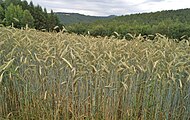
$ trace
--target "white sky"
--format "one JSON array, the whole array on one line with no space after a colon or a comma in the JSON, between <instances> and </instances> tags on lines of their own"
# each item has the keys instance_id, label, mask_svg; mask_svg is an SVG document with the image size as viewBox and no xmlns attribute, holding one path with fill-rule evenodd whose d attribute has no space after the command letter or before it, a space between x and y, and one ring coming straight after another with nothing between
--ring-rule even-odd
<instances>
[{"instance_id":1,"label":"white sky","mask_svg":"<svg viewBox=\"0 0 190 120\"><path fill-rule=\"evenodd\" d=\"M190 8L190 0L31 0L34 1L32 2L36 5L38 4L43 7L47 8L48 11L52 10L51 9L55 12L62 12L75 13L79 13L87 15L99 16L118 15L123 15L136 13L151 12L159 11L164 10L172 10L186 8ZM26 0L29 2L32 1L30 0Z\"/></svg>"}]
</instances>

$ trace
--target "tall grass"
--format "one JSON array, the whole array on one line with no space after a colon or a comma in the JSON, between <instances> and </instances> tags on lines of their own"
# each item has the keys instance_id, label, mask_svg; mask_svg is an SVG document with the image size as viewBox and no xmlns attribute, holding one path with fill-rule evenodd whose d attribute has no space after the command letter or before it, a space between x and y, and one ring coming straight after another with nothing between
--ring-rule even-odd
<instances>
[{"instance_id":1,"label":"tall grass","mask_svg":"<svg viewBox=\"0 0 190 120\"><path fill-rule=\"evenodd\" d=\"M134 40L130 41L124 40L118 40L114 38L96 38L88 36L80 36L73 34L61 33L50 33L40 32L32 29L22 30L4 28L0 28L0 119L27 120L45 120L49 119L56 120L63 120L70 119L81 120L85 119L94 120L162 120L186 120L190 119L190 49L188 41L182 41L179 43L159 35L153 41L149 40L143 41L141 36L133 38Z\"/></svg>"}]
</instances>

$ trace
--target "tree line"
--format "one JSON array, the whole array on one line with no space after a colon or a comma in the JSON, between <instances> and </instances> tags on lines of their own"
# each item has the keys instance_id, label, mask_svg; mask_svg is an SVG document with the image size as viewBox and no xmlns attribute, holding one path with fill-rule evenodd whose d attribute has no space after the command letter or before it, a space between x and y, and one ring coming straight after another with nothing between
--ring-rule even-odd
<instances>
[{"instance_id":1,"label":"tree line","mask_svg":"<svg viewBox=\"0 0 190 120\"><path fill-rule=\"evenodd\" d=\"M135 35L134 34L138 35L139 34L146 36L150 35L154 35L158 33L168 36L167 37L179 39L183 36L190 36L190 9L181 9L179 10L171 10L148 13L136 14L122 16L116 17L112 19L106 20L100 20L93 23L85 24L81 23L67 26L66 28L68 31L80 34L86 34L90 33L90 35L97 36L110 36L114 35L114 31L118 33L120 38L126 37L130 37L128 33Z\"/></svg>"},{"instance_id":2,"label":"tree line","mask_svg":"<svg viewBox=\"0 0 190 120\"><path fill-rule=\"evenodd\" d=\"M24 1L18 0L0 0L0 24L7 26L14 24L13 25L18 28L25 27L26 25L26 23L29 27L37 29L45 29L49 31L54 30L52 29L56 26L59 26L60 24L58 17L54 14L53 10L51 10L51 13L48 13L45 7L43 10L42 7L39 5L35 6L32 1L29 3L25 0Z\"/></svg>"}]
</instances>

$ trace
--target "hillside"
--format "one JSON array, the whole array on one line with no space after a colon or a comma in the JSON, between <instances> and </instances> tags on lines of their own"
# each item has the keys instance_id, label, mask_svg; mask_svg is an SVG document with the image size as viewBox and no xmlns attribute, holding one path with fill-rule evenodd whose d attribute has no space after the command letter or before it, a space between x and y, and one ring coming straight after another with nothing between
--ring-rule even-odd
<instances>
[{"instance_id":1,"label":"hillside","mask_svg":"<svg viewBox=\"0 0 190 120\"><path fill-rule=\"evenodd\" d=\"M128 37L126 36L128 33L135 34L149 35L151 34L160 33L172 38L180 38L180 37L185 35L190 36L190 9L182 9L178 10L172 10L155 12L149 13L135 14L123 16L116 17L112 19L106 20L100 20L102 21L95 22L88 24L77 24L70 26L66 26L69 31L81 34L87 34L88 30L93 36L111 36L116 31L120 36L118 37Z\"/></svg>"},{"instance_id":2,"label":"hillside","mask_svg":"<svg viewBox=\"0 0 190 120\"><path fill-rule=\"evenodd\" d=\"M67 24L82 23L90 23L94 22L98 20L101 20L113 18L116 16L113 16L115 15L106 17L96 16L91 16L75 13L68 13L59 12L55 13L58 17L62 25L63 24Z\"/></svg>"}]
</instances>

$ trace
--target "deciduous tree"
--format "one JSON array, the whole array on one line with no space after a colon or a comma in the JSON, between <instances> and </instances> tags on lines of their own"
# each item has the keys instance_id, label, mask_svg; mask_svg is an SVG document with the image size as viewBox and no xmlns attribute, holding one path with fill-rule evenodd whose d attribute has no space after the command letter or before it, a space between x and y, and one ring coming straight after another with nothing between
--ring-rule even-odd
<instances>
[{"instance_id":1,"label":"deciduous tree","mask_svg":"<svg viewBox=\"0 0 190 120\"><path fill-rule=\"evenodd\" d=\"M34 23L34 19L30 12L28 10L24 10L23 14L22 23L24 25L28 24L30 26L28 27L33 27Z\"/></svg>"}]
</instances>

